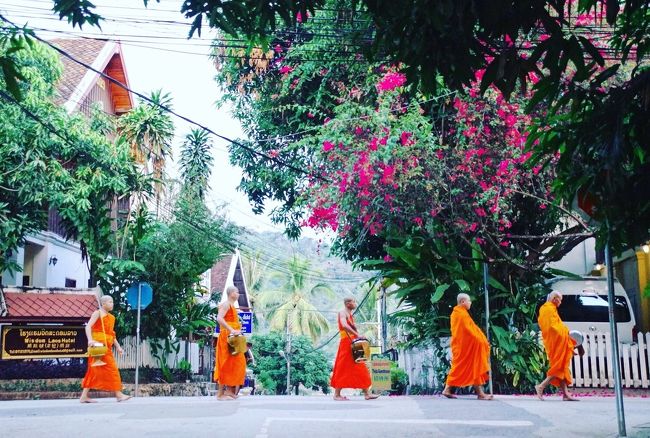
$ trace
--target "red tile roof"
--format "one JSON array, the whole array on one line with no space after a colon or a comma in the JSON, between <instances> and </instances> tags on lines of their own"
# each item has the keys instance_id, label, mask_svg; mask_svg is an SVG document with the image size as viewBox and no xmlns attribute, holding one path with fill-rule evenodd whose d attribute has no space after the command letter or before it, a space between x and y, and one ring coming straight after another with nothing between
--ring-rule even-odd
<instances>
[{"instance_id":1,"label":"red tile roof","mask_svg":"<svg viewBox=\"0 0 650 438\"><path fill-rule=\"evenodd\" d=\"M80 38L74 39L55 39L49 41L54 45L87 64L92 65L95 60L108 40ZM74 90L79 84L88 70L79 64L64 56L59 56L63 66L63 73L57 85L58 93L55 103L60 105L68 101Z\"/></svg>"},{"instance_id":2,"label":"red tile roof","mask_svg":"<svg viewBox=\"0 0 650 438\"><path fill-rule=\"evenodd\" d=\"M95 295L86 293L82 294L78 293L53 293L5 292L4 296L7 308L7 313L6 318L58 318L81 319L89 318L93 311L97 309L98 305Z\"/></svg>"}]
</instances>

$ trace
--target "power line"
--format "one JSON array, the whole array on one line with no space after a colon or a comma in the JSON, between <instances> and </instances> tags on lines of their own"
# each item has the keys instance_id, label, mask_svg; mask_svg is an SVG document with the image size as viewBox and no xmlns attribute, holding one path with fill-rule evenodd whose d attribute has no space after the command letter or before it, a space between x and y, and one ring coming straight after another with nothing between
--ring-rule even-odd
<instances>
[{"instance_id":1,"label":"power line","mask_svg":"<svg viewBox=\"0 0 650 438\"><path fill-rule=\"evenodd\" d=\"M272 162L301 174L312 176L318 179L325 180L321 175L311 175L309 171L299 168L276 157L272 157L225 136L217 133L209 128L160 104L143 94L128 87L124 84L110 76L96 69L73 56L66 51L32 33L31 36L41 42L51 47L62 55L76 63L98 74L110 82L130 92L153 105L191 124L203 129L217 137L222 139L254 155L258 156L262 159ZM16 29L20 30L22 29L0 14L0 19L10 24Z\"/></svg>"}]
</instances>

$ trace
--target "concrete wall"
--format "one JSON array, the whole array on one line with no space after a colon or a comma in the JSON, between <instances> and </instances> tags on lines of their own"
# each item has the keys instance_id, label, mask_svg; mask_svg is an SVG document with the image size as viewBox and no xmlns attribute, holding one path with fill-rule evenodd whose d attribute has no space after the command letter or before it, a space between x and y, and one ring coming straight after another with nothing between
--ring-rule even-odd
<instances>
[{"instance_id":1,"label":"concrete wall","mask_svg":"<svg viewBox=\"0 0 650 438\"><path fill-rule=\"evenodd\" d=\"M42 232L27 237L25 247L20 249L14 256L23 271L10 276L6 271L2 277L3 286L22 286L23 275L30 276L30 284L25 286L39 287L43 288L66 287L66 278L75 280L77 288L87 288L90 275L85 262L81 260L81 251L79 245L73 242L67 242L55 233L47 232ZM56 264L52 263L54 257L58 260Z\"/></svg>"},{"instance_id":2,"label":"concrete wall","mask_svg":"<svg viewBox=\"0 0 650 438\"><path fill-rule=\"evenodd\" d=\"M588 275L592 270L596 262L595 243L595 239L591 238L581 243L574 248L563 258L560 261L548 264L550 267L570 272L579 275Z\"/></svg>"}]
</instances>

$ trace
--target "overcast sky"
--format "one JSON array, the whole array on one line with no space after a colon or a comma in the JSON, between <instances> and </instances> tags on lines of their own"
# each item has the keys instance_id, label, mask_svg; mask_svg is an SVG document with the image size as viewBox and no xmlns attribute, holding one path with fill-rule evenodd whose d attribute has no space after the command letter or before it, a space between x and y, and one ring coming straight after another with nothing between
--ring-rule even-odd
<instances>
[{"instance_id":1,"label":"overcast sky","mask_svg":"<svg viewBox=\"0 0 650 438\"><path fill-rule=\"evenodd\" d=\"M102 29L85 25L82 33L64 21L60 21L51 11L52 0L0 0L0 11L15 23L35 28L36 33L44 38L71 38L78 34L121 40L131 89L147 94L153 90L161 88L173 96L175 111L233 140L242 135L240 123L232 118L228 108L217 109L215 103L221 94L214 80L216 71L208 56L210 42L215 33L204 28L201 38L195 37L187 41L189 23L179 11L183 0L162 0L158 3L151 0L149 8L144 8L142 0L93 0L99 14L108 19L101 24ZM210 183L211 191L207 204L212 208L223 201L228 203L228 215L237 224L257 230L282 230L272 224L267 217L254 215L244 194L236 190L241 177L241 170L229 164L226 142L215 138L213 152L215 165ZM174 117L176 132L173 148L174 162L168 164L167 171L172 176L177 175L177 161L183 137L190 129L189 124ZM60 33L47 32L39 29L46 29ZM176 23L163 23L159 21L173 21Z\"/></svg>"}]
</instances>

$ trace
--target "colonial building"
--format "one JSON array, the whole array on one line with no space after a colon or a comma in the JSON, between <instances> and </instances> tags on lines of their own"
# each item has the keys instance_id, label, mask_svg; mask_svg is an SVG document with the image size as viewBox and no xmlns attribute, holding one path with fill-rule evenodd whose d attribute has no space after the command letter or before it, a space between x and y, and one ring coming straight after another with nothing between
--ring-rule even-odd
<instances>
[{"instance_id":1,"label":"colonial building","mask_svg":"<svg viewBox=\"0 0 650 438\"><path fill-rule=\"evenodd\" d=\"M81 260L81 250L78 243L64 239L65 234L61 224L61 218L56 210L50 209L48 216L48 228L36 234L27 236L27 244L12 255L13 259L23 269L11 275L7 272L1 273L2 286L20 286L40 288L89 288L89 271L86 262ZM55 102L71 113L78 112L90 116L92 105L99 105L104 112L118 116L127 112L133 107L134 100L128 91L104 79L100 74L88 69L66 57L61 57L64 72L57 86L58 95ZM119 42L95 39L58 39L51 42L77 59L128 86L128 78L124 64L122 50ZM121 210L127 210L129 199L115 203L113 214L117 217Z\"/></svg>"}]
</instances>

